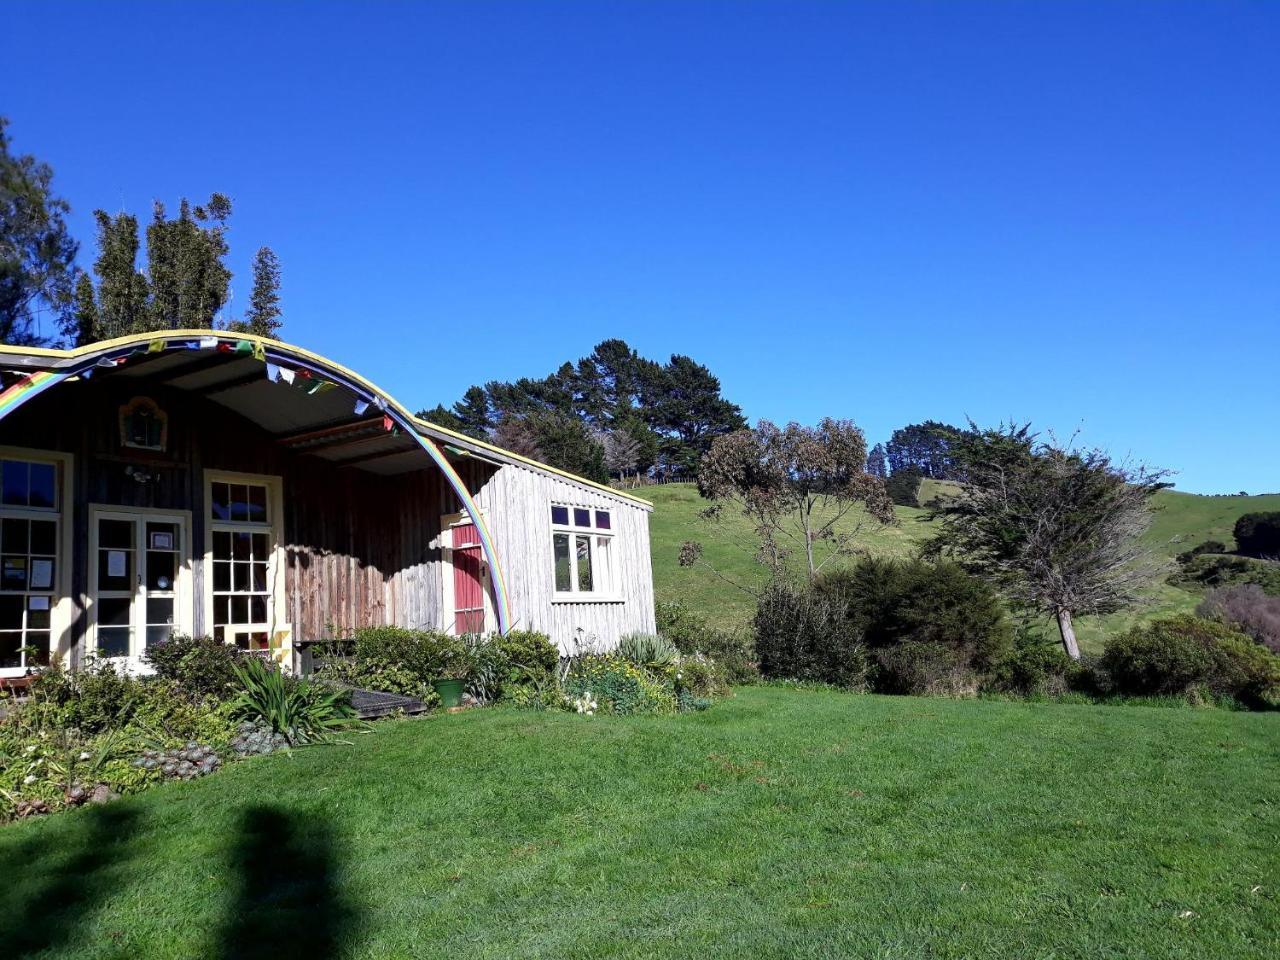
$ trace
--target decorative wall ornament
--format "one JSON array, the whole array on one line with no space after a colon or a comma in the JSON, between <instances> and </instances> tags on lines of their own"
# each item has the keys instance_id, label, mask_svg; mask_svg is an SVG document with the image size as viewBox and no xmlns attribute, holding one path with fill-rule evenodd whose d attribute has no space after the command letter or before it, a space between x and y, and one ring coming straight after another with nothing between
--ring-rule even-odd
<instances>
[{"instance_id":1,"label":"decorative wall ornament","mask_svg":"<svg viewBox=\"0 0 1280 960\"><path fill-rule=\"evenodd\" d=\"M124 447L154 451L164 451L167 447L168 415L162 411L155 401L146 397L135 397L120 408L119 417L120 443Z\"/></svg>"}]
</instances>

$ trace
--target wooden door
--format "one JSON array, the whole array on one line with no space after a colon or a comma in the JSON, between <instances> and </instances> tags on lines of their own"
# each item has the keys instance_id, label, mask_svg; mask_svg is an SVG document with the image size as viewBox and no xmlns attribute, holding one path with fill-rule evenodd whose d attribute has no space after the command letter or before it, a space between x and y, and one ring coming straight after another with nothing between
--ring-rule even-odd
<instances>
[{"instance_id":1,"label":"wooden door","mask_svg":"<svg viewBox=\"0 0 1280 960\"><path fill-rule=\"evenodd\" d=\"M452 527L452 553L454 600L454 628L456 634L483 633L485 626L485 607L482 568L482 549L477 531L474 524L468 523Z\"/></svg>"}]
</instances>

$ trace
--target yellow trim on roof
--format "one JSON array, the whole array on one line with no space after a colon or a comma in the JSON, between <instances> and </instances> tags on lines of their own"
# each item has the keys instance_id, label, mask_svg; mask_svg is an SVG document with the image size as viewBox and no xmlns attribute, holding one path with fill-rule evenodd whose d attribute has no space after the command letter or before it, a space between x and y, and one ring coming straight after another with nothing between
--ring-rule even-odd
<instances>
[{"instance_id":1,"label":"yellow trim on roof","mask_svg":"<svg viewBox=\"0 0 1280 960\"><path fill-rule=\"evenodd\" d=\"M161 339L189 339L210 336L229 341L243 340L282 350L333 368L394 405L405 418L419 427L437 431L462 443L497 453L511 460L561 477L651 509L654 503L645 499L554 467L417 417L388 393L367 379L339 363L298 346L253 334L214 330L183 329L179 330L162 330L124 336L69 349L26 347L0 344L0 355L18 355L64 359L72 359Z\"/></svg>"}]
</instances>

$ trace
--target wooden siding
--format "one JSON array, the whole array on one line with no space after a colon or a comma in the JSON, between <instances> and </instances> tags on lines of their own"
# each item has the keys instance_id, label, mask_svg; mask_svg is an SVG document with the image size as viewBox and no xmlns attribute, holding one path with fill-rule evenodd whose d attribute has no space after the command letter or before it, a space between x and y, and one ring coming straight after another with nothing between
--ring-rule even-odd
<instances>
[{"instance_id":1,"label":"wooden siding","mask_svg":"<svg viewBox=\"0 0 1280 960\"><path fill-rule=\"evenodd\" d=\"M78 606L71 637L77 648L87 629L84 600L88 592L88 504L190 511L195 630L204 633L205 470L219 470L282 477L286 607L276 619L292 623L295 637L312 638L367 625L392 624L418 628L448 628L453 612L442 610L444 567L440 519L462 508L434 466L386 478L285 450L256 425L194 393L103 377L59 385L0 422L0 444L74 454L74 503L63 507L78 547L72 559L72 592ZM654 629L647 509L607 493L519 466L500 466L464 457L457 467L487 517L506 576L515 627L546 631L566 653L579 645L611 647L623 632ZM554 601L549 511L552 500L612 511L615 573L626 594L623 602L587 603ZM154 398L169 418L167 451L155 454L119 445L118 408L137 394ZM128 467L151 476L142 483L126 472Z\"/></svg>"}]
</instances>

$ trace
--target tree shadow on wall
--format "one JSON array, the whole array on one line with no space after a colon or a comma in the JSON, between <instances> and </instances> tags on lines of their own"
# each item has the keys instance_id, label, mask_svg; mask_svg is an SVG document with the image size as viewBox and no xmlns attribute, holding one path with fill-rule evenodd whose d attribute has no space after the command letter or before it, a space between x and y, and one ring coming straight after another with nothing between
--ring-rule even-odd
<instances>
[{"instance_id":1,"label":"tree shadow on wall","mask_svg":"<svg viewBox=\"0 0 1280 960\"><path fill-rule=\"evenodd\" d=\"M102 901L121 890L120 869L134 854L138 815L131 806L113 804L55 816L68 819L41 830L30 824L31 836L0 852L0 957L25 958L69 943L94 917ZM57 832L74 818L75 828Z\"/></svg>"},{"instance_id":2,"label":"tree shadow on wall","mask_svg":"<svg viewBox=\"0 0 1280 960\"><path fill-rule=\"evenodd\" d=\"M339 957L343 943L352 941L356 916L354 909L336 892L334 875L335 853L333 833L327 821L318 815L294 816L275 806L259 805L244 810L228 866L240 885L219 935L217 956L230 960L289 960L296 957L317 960Z\"/></svg>"}]
</instances>

